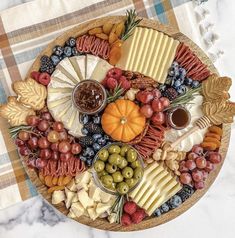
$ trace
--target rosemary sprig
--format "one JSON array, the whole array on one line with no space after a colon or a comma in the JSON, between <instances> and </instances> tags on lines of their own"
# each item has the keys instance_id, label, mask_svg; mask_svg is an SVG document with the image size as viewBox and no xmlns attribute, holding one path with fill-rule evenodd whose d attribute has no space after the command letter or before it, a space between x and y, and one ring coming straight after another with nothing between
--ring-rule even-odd
<instances>
[{"instance_id":1,"label":"rosemary sprig","mask_svg":"<svg viewBox=\"0 0 235 238\"><path fill-rule=\"evenodd\" d=\"M121 40L125 41L127 39L131 36L134 29L142 20L143 19L136 19L137 17L136 11L132 9L131 10L127 10L126 13L125 29L121 37Z\"/></svg>"},{"instance_id":2,"label":"rosemary sprig","mask_svg":"<svg viewBox=\"0 0 235 238\"><path fill-rule=\"evenodd\" d=\"M31 126L27 126L21 125L22 126L18 126L9 128L9 132L12 139L13 138L15 139L20 131L23 130L27 130L25 131L31 130Z\"/></svg>"},{"instance_id":3,"label":"rosemary sprig","mask_svg":"<svg viewBox=\"0 0 235 238\"><path fill-rule=\"evenodd\" d=\"M121 219L123 212L123 207L125 199L125 195L121 195L120 197L119 195L111 208L111 213L113 213L117 214L116 219L116 221L115 222L120 224L121 223Z\"/></svg>"},{"instance_id":4,"label":"rosemary sprig","mask_svg":"<svg viewBox=\"0 0 235 238\"><path fill-rule=\"evenodd\" d=\"M193 104L189 102L192 101L194 99L196 95L199 95L199 93L201 90L201 85L200 87L194 88L189 89L186 93L178 97L171 102L170 107L170 108L180 105Z\"/></svg>"},{"instance_id":5,"label":"rosemary sprig","mask_svg":"<svg viewBox=\"0 0 235 238\"><path fill-rule=\"evenodd\" d=\"M116 86L115 89L111 92L107 91L107 103L110 103L116 100L123 94L124 90L120 85Z\"/></svg>"}]
</instances>

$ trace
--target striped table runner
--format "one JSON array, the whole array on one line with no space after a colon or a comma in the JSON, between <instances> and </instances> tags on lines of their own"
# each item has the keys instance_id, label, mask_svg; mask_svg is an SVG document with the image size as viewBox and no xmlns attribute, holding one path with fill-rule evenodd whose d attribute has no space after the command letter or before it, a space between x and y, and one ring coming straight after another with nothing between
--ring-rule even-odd
<instances>
[{"instance_id":1,"label":"striped table runner","mask_svg":"<svg viewBox=\"0 0 235 238\"><path fill-rule=\"evenodd\" d=\"M184 32L191 32L192 39L197 41L201 36L191 30L197 28L189 24L187 20L194 15L192 2L188 0L91 0L87 1L79 0L34 0L34 1L26 3L4 11L0 15L0 103L5 103L7 96L14 94L11 87L11 83L24 78L30 66L41 50L45 48L48 43L66 30L87 20L107 15L117 15L124 14L127 9L135 8L139 16L158 20L165 24L169 24L178 29ZM5 120L0 119L0 208L4 208L20 201L25 200L33 196L37 195L37 193L27 176L17 153L16 148L8 133L8 125ZM182 17L184 14L186 18L186 22Z\"/></svg>"}]
</instances>

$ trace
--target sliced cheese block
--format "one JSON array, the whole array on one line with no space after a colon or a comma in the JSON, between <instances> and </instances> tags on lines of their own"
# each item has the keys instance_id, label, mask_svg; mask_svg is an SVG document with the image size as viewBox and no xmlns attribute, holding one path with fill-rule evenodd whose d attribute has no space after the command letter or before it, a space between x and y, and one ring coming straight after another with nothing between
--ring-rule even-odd
<instances>
[{"instance_id":1,"label":"sliced cheese block","mask_svg":"<svg viewBox=\"0 0 235 238\"><path fill-rule=\"evenodd\" d=\"M99 82L100 82L105 78L108 71L112 68L113 68L113 66L109 64L106 60L100 59L97 64L95 68L90 77L90 78L95 80Z\"/></svg>"},{"instance_id":2,"label":"sliced cheese block","mask_svg":"<svg viewBox=\"0 0 235 238\"><path fill-rule=\"evenodd\" d=\"M74 81L72 80L64 74L61 70L57 68L53 73L51 76L51 80L48 86L51 87L74 87L75 85Z\"/></svg>"},{"instance_id":3,"label":"sliced cheese block","mask_svg":"<svg viewBox=\"0 0 235 238\"><path fill-rule=\"evenodd\" d=\"M157 163L152 163L145 168L143 177L141 182L136 189L129 194L133 201L137 203L141 207L145 209L148 215L152 215L155 210L168 200L179 191L182 187L180 183L161 165Z\"/></svg>"},{"instance_id":4,"label":"sliced cheese block","mask_svg":"<svg viewBox=\"0 0 235 238\"><path fill-rule=\"evenodd\" d=\"M137 27L134 31L132 36L124 42L123 47L123 53L121 58L116 66L126 70L135 71L139 72L156 80L157 82L164 83L166 79L168 70L172 63L174 58L179 41L175 40L171 37L161 32L154 30L146 28L141 27Z\"/></svg>"},{"instance_id":5,"label":"sliced cheese block","mask_svg":"<svg viewBox=\"0 0 235 238\"><path fill-rule=\"evenodd\" d=\"M75 214L76 217L79 217L84 214L85 209L84 208L80 202L75 202L77 203L73 203L71 206L70 211Z\"/></svg>"},{"instance_id":6,"label":"sliced cheese block","mask_svg":"<svg viewBox=\"0 0 235 238\"><path fill-rule=\"evenodd\" d=\"M81 80L87 79L86 78L86 56L82 55L80 56L76 56L69 58L71 63L73 66L73 67L80 79Z\"/></svg>"},{"instance_id":7,"label":"sliced cheese block","mask_svg":"<svg viewBox=\"0 0 235 238\"><path fill-rule=\"evenodd\" d=\"M80 81L80 79L78 75L70 61L69 58L66 58L64 59L58 64L56 68L58 69L64 74L72 81L73 81L75 85Z\"/></svg>"},{"instance_id":8,"label":"sliced cheese block","mask_svg":"<svg viewBox=\"0 0 235 238\"><path fill-rule=\"evenodd\" d=\"M99 57L89 54L87 54L86 57L86 79L91 79L91 76L96 66L100 59Z\"/></svg>"}]
</instances>

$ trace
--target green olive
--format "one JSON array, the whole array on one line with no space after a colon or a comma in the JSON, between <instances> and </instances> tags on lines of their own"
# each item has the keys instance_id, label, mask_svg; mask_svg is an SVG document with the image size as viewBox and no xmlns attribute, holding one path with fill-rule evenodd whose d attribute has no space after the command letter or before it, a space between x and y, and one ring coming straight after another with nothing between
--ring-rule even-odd
<instances>
[{"instance_id":1,"label":"green olive","mask_svg":"<svg viewBox=\"0 0 235 238\"><path fill-rule=\"evenodd\" d=\"M129 189L129 185L128 187L127 183L123 182L121 182L117 184L117 192L120 194L124 194L128 193Z\"/></svg>"},{"instance_id":2,"label":"green olive","mask_svg":"<svg viewBox=\"0 0 235 238\"><path fill-rule=\"evenodd\" d=\"M120 155L124 157L125 156L127 151L128 151L129 147L130 146L125 145L121 147Z\"/></svg>"},{"instance_id":3,"label":"green olive","mask_svg":"<svg viewBox=\"0 0 235 238\"><path fill-rule=\"evenodd\" d=\"M130 167L126 167L122 170L122 174L124 178L132 178L133 174L134 173L132 168Z\"/></svg>"},{"instance_id":4,"label":"green olive","mask_svg":"<svg viewBox=\"0 0 235 238\"><path fill-rule=\"evenodd\" d=\"M112 190L115 191L116 189L116 183L113 182L113 183L107 188Z\"/></svg>"},{"instance_id":5,"label":"green olive","mask_svg":"<svg viewBox=\"0 0 235 238\"><path fill-rule=\"evenodd\" d=\"M108 149L109 153L114 154L115 153L119 154L121 150L121 148L117 145L111 145Z\"/></svg>"},{"instance_id":6,"label":"green olive","mask_svg":"<svg viewBox=\"0 0 235 238\"><path fill-rule=\"evenodd\" d=\"M113 181L113 179L111 175L105 175L101 177L101 181L104 186L106 187L110 187L112 185Z\"/></svg>"},{"instance_id":7,"label":"green olive","mask_svg":"<svg viewBox=\"0 0 235 238\"><path fill-rule=\"evenodd\" d=\"M136 185L137 181L137 179L131 178L129 179L125 179L125 181L129 187L130 188L131 188Z\"/></svg>"},{"instance_id":8,"label":"green olive","mask_svg":"<svg viewBox=\"0 0 235 238\"><path fill-rule=\"evenodd\" d=\"M126 159L124 157L120 157L122 158L121 161L121 163L117 166L121 169L122 169L126 167L128 163Z\"/></svg>"},{"instance_id":9,"label":"green olive","mask_svg":"<svg viewBox=\"0 0 235 238\"><path fill-rule=\"evenodd\" d=\"M112 164L119 165L120 164L122 159L120 155L116 153L114 153L110 155L108 159L109 163Z\"/></svg>"},{"instance_id":10,"label":"green olive","mask_svg":"<svg viewBox=\"0 0 235 238\"><path fill-rule=\"evenodd\" d=\"M112 174L113 180L115 183L122 182L123 181L123 177L120 171L117 171Z\"/></svg>"},{"instance_id":11,"label":"green olive","mask_svg":"<svg viewBox=\"0 0 235 238\"><path fill-rule=\"evenodd\" d=\"M111 174L115 172L116 172L117 169L117 165L113 164L111 164L107 163L105 166L105 170L109 173Z\"/></svg>"},{"instance_id":12,"label":"green olive","mask_svg":"<svg viewBox=\"0 0 235 238\"><path fill-rule=\"evenodd\" d=\"M97 173L98 177L101 178L103 176L109 174L104 170L102 171Z\"/></svg>"},{"instance_id":13,"label":"green olive","mask_svg":"<svg viewBox=\"0 0 235 238\"><path fill-rule=\"evenodd\" d=\"M143 171L141 167L137 167L134 171L134 176L133 177L138 180L142 178L143 176Z\"/></svg>"},{"instance_id":14,"label":"green olive","mask_svg":"<svg viewBox=\"0 0 235 238\"><path fill-rule=\"evenodd\" d=\"M141 164L139 160L135 160L135 161L131 163L131 167L134 169L141 166Z\"/></svg>"},{"instance_id":15,"label":"green olive","mask_svg":"<svg viewBox=\"0 0 235 238\"><path fill-rule=\"evenodd\" d=\"M126 158L127 156L127 161L131 163L132 162L134 162L137 158L137 152L133 149L132 148L127 151L127 155Z\"/></svg>"},{"instance_id":16,"label":"green olive","mask_svg":"<svg viewBox=\"0 0 235 238\"><path fill-rule=\"evenodd\" d=\"M107 149L103 149L99 151L98 156L100 160L105 161L108 159L109 153Z\"/></svg>"},{"instance_id":17,"label":"green olive","mask_svg":"<svg viewBox=\"0 0 235 238\"><path fill-rule=\"evenodd\" d=\"M96 172L100 172L104 170L105 166L104 162L100 160L97 160L94 164L94 170L95 168Z\"/></svg>"}]
</instances>

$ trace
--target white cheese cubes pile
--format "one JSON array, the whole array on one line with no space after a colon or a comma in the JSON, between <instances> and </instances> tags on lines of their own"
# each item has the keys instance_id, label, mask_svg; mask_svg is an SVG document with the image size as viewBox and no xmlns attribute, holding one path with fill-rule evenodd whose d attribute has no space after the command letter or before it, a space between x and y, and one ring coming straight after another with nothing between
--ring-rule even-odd
<instances>
[{"instance_id":1,"label":"white cheese cubes pile","mask_svg":"<svg viewBox=\"0 0 235 238\"><path fill-rule=\"evenodd\" d=\"M105 78L107 71L113 67L106 61L98 57L88 54L86 55L76 56L68 58L63 59L57 66L55 70L51 76L51 80L48 86L48 90L47 103L49 110L56 121L62 121L66 129L68 129L70 134L77 137L82 136L81 132L82 126L79 122L79 112L73 104L72 99L72 93L74 88L81 80L88 79L92 79L96 80L100 82Z\"/></svg>"},{"instance_id":2,"label":"white cheese cubes pile","mask_svg":"<svg viewBox=\"0 0 235 238\"><path fill-rule=\"evenodd\" d=\"M67 185L63 191L57 191L53 192L52 197L52 204L59 204L60 202L64 202L67 209L69 209L68 217L73 218L77 218L83 215L90 217L93 221L98 217L104 217L109 215L110 208L111 208L116 198L115 196L108 194L104 192L99 188L95 184L91 172L87 171L79 174Z\"/></svg>"},{"instance_id":3,"label":"white cheese cubes pile","mask_svg":"<svg viewBox=\"0 0 235 238\"><path fill-rule=\"evenodd\" d=\"M155 30L141 27L137 27L131 37L124 42L122 50L123 54L117 65L117 67L127 70L139 72L154 79L160 83L164 83L166 79L168 71L173 61L179 41L175 40L163 33Z\"/></svg>"}]
</instances>

